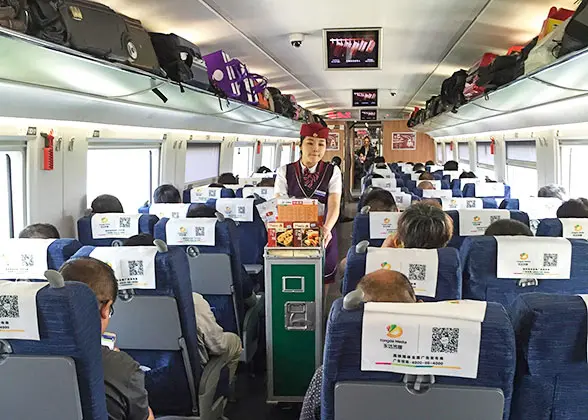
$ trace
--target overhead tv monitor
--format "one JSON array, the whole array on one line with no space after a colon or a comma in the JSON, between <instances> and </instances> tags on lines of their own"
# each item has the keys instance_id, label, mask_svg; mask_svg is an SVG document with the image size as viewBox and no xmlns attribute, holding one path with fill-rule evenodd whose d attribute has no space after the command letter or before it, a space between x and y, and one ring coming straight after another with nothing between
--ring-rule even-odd
<instances>
[{"instance_id":1,"label":"overhead tv monitor","mask_svg":"<svg viewBox=\"0 0 588 420\"><path fill-rule=\"evenodd\" d=\"M324 30L325 47L326 55L326 66L327 70L353 69L380 69L381 35L381 28L359 28L357 29L328 29Z\"/></svg>"},{"instance_id":2,"label":"overhead tv monitor","mask_svg":"<svg viewBox=\"0 0 588 420\"><path fill-rule=\"evenodd\" d=\"M352 103L353 107L378 107L378 89L353 89L352 92Z\"/></svg>"},{"instance_id":3,"label":"overhead tv monitor","mask_svg":"<svg viewBox=\"0 0 588 420\"><path fill-rule=\"evenodd\" d=\"M373 109L375 110L360 110L360 120L363 121L376 121L377 119L377 110Z\"/></svg>"}]
</instances>

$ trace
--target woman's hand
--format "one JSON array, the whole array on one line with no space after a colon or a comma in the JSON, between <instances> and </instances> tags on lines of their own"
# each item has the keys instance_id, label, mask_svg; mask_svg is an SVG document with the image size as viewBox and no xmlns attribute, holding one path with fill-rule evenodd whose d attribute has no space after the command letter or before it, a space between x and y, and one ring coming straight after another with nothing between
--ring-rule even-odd
<instances>
[{"instance_id":1,"label":"woman's hand","mask_svg":"<svg viewBox=\"0 0 588 420\"><path fill-rule=\"evenodd\" d=\"M327 228L324 226L321 227L323 238L324 247L326 248L329 244L332 239L332 235L331 230Z\"/></svg>"}]
</instances>

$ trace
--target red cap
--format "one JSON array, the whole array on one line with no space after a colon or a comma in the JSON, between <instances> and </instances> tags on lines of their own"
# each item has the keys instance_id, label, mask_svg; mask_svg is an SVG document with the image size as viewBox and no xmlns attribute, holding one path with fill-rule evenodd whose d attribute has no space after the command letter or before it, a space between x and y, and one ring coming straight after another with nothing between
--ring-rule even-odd
<instances>
[{"instance_id":1,"label":"red cap","mask_svg":"<svg viewBox=\"0 0 588 420\"><path fill-rule=\"evenodd\" d=\"M324 127L321 123L313 123L311 124L303 124L301 128L300 135L304 137L314 137L319 138L328 139L329 131L328 127Z\"/></svg>"}]
</instances>

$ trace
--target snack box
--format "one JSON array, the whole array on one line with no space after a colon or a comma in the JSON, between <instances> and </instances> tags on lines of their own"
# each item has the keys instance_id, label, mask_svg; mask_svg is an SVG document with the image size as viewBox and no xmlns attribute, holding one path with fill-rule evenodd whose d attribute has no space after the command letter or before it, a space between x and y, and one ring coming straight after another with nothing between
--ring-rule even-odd
<instances>
[{"instance_id":1,"label":"snack box","mask_svg":"<svg viewBox=\"0 0 588 420\"><path fill-rule=\"evenodd\" d=\"M293 223L294 235L294 247L320 247L321 241L321 236L320 227L315 223Z\"/></svg>"},{"instance_id":2,"label":"snack box","mask_svg":"<svg viewBox=\"0 0 588 420\"><path fill-rule=\"evenodd\" d=\"M291 221L311 223L317 223L319 220L319 206L317 200L305 199L279 199L277 202L277 221Z\"/></svg>"},{"instance_id":3,"label":"snack box","mask_svg":"<svg viewBox=\"0 0 588 420\"><path fill-rule=\"evenodd\" d=\"M289 222L275 222L267 224L268 242L267 247L293 247L294 239L294 235L293 224Z\"/></svg>"}]
</instances>

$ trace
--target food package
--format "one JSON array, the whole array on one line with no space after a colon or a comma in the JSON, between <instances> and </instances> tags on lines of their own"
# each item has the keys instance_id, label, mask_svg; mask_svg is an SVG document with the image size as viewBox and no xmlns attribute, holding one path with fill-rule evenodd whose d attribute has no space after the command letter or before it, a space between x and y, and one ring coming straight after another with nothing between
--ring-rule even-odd
<instances>
[{"instance_id":1,"label":"food package","mask_svg":"<svg viewBox=\"0 0 588 420\"><path fill-rule=\"evenodd\" d=\"M319 223L319 205L317 200L305 199L279 199L277 203L277 221L290 221L312 223Z\"/></svg>"},{"instance_id":2,"label":"food package","mask_svg":"<svg viewBox=\"0 0 588 420\"><path fill-rule=\"evenodd\" d=\"M294 233L293 224L290 222L276 222L267 224L268 242L268 247L294 247Z\"/></svg>"},{"instance_id":3,"label":"food package","mask_svg":"<svg viewBox=\"0 0 588 420\"><path fill-rule=\"evenodd\" d=\"M320 247L321 239L320 230L319 226L315 223L293 223L294 235L294 247Z\"/></svg>"}]
</instances>

